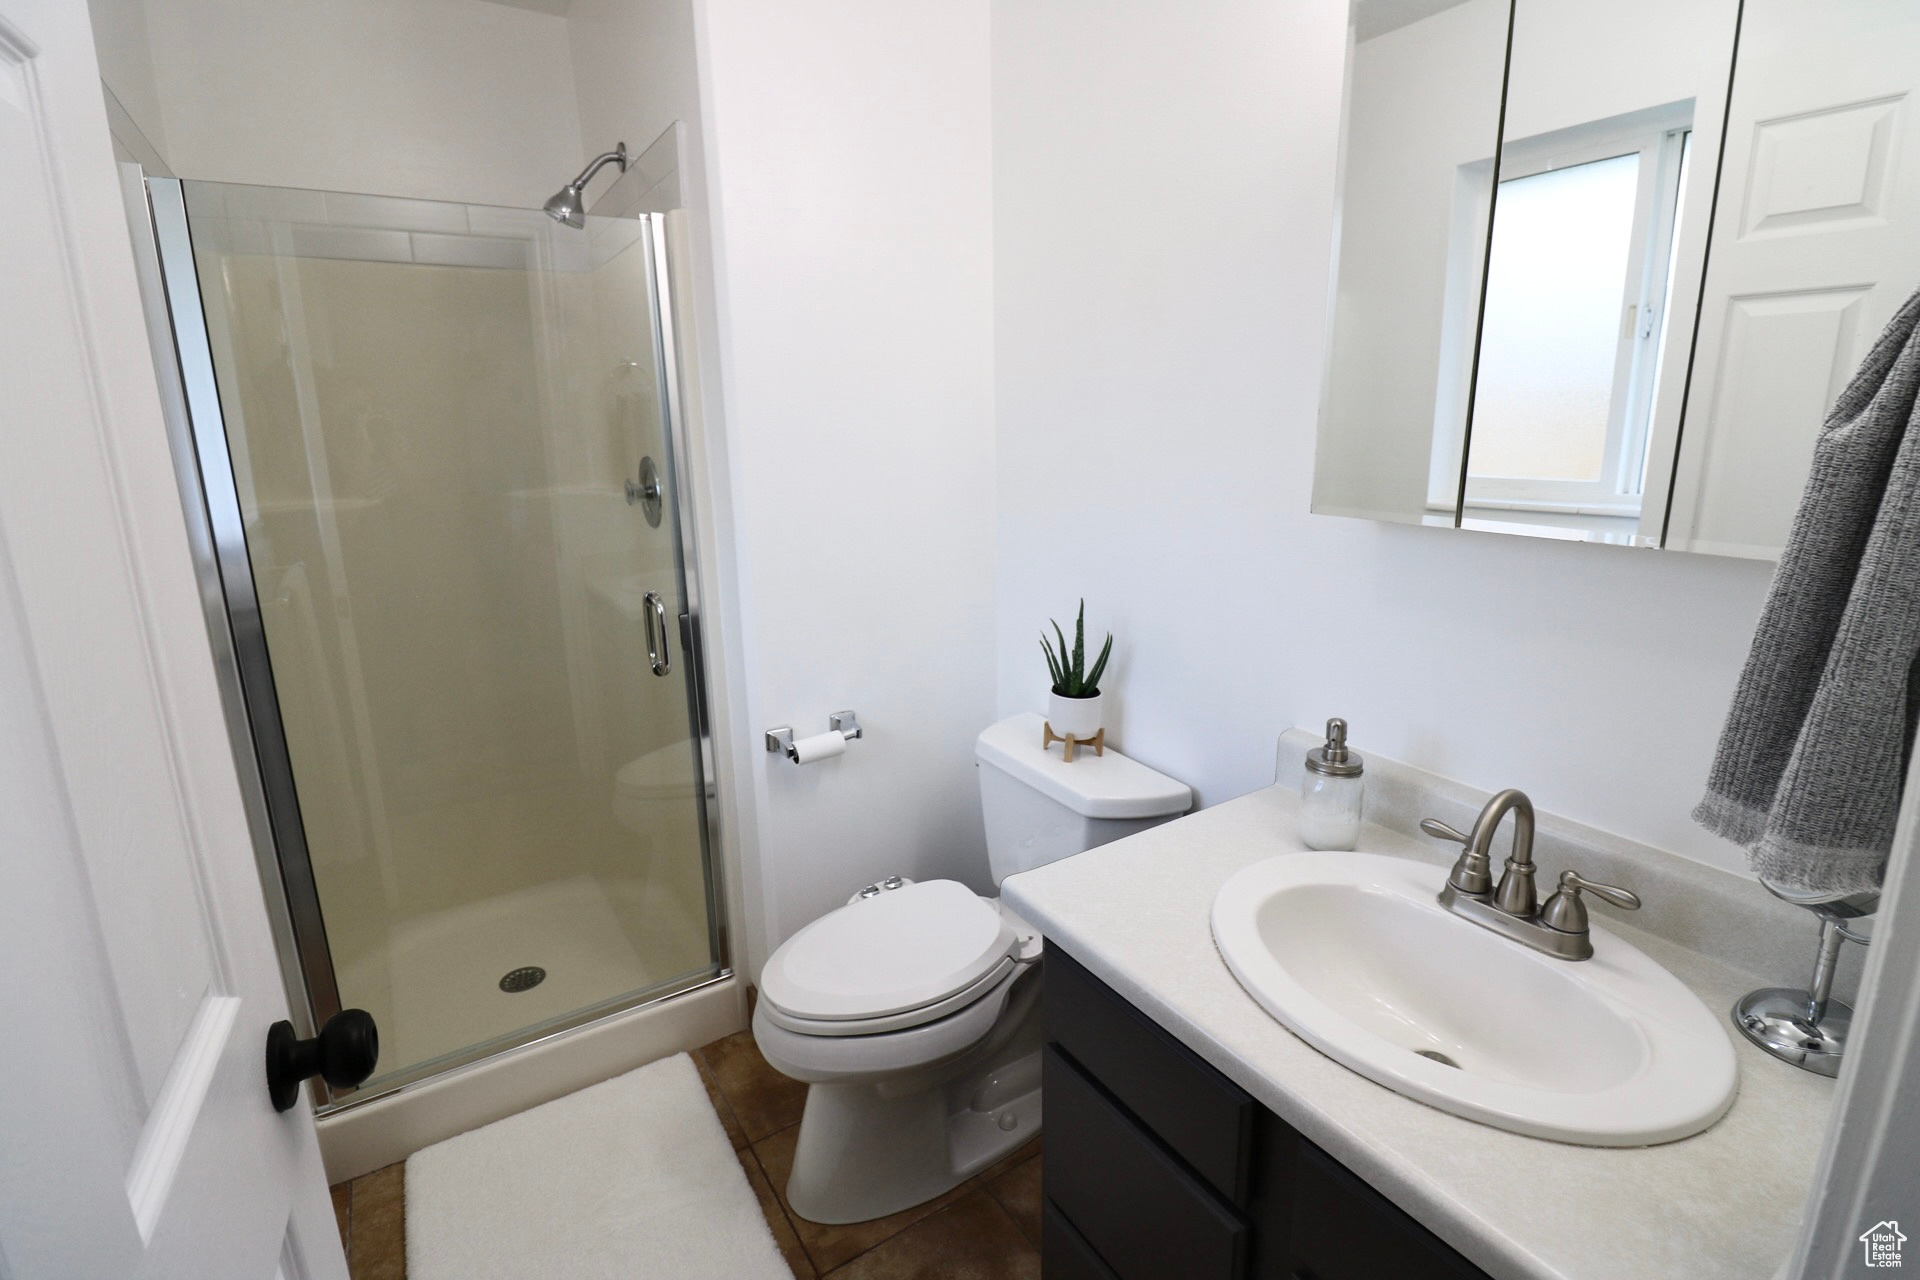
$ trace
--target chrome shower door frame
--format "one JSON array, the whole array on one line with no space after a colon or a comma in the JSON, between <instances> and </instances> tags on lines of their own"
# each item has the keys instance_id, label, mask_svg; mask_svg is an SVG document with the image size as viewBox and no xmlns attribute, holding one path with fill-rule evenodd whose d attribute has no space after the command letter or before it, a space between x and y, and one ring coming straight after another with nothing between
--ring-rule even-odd
<instances>
[{"instance_id":1,"label":"chrome shower door frame","mask_svg":"<svg viewBox=\"0 0 1920 1280\"><path fill-rule=\"evenodd\" d=\"M281 957L298 1029L307 1036L342 1007L307 844L257 596L188 225L181 180L155 177L144 182L153 236L149 245L134 237L137 257L150 255L163 299L146 298L150 312L159 302L166 314L149 319L162 385L175 381L179 394L162 396L188 524L200 523L204 536L193 538L197 575L206 607L239 778L255 823L256 858L282 890L279 902L268 894L277 934L295 950ZM165 325L168 351L161 352L155 319ZM328 1087L316 1080L317 1100L325 1102Z\"/></svg>"},{"instance_id":2,"label":"chrome shower door frame","mask_svg":"<svg viewBox=\"0 0 1920 1280\"><path fill-rule=\"evenodd\" d=\"M233 751L296 1029L309 1036L342 1006L273 675L220 398L181 179L144 176L128 165L125 191L162 403ZM679 616L690 728L696 756L700 845L712 969L618 996L517 1033L482 1042L380 1081L371 1089L335 1089L315 1080L315 1111L325 1115L406 1090L515 1049L538 1044L593 1022L727 980L733 975L720 858L720 822L707 694L693 488L684 443L682 371L674 322L667 212L625 214L642 224L665 442L672 485L676 574L685 610Z\"/></svg>"},{"instance_id":3,"label":"chrome shower door frame","mask_svg":"<svg viewBox=\"0 0 1920 1280\"><path fill-rule=\"evenodd\" d=\"M696 748L697 785L700 797L701 847L707 891L710 947L722 978L732 974L727 904L720 855L720 817L715 752L708 706L702 584L698 554L697 516L685 429L683 374L675 316L669 211L638 214L645 233L651 301L654 311L655 355L662 395L662 425L672 485L670 498L675 518L675 563L685 612L680 616L683 659L686 665L689 725ZM679 125L675 125L641 156L643 162L665 151L676 162Z\"/></svg>"}]
</instances>

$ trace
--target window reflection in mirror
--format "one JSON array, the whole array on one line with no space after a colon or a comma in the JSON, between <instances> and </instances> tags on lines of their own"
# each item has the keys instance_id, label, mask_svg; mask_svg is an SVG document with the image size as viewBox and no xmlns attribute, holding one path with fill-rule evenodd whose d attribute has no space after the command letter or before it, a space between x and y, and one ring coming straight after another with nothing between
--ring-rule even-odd
<instances>
[{"instance_id":1,"label":"window reflection in mirror","mask_svg":"<svg viewBox=\"0 0 1920 1280\"><path fill-rule=\"evenodd\" d=\"M1483 298L1449 296L1449 309L1479 312L1478 350L1465 440L1435 430L1432 474L1466 450L1464 493L1435 486L1430 506L1460 504L1464 527L1656 546L1665 514L1665 478L1678 428L1714 172L1692 156L1716 154L1737 9L1736 0L1622 0L1598 6L1583 0L1516 0L1504 126ZM1436 429L1455 413L1436 407Z\"/></svg>"},{"instance_id":2,"label":"window reflection in mirror","mask_svg":"<svg viewBox=\"0 0 1920 1280\"><path fill-rule=\"evenodd\" d=\"M1550 524L1568 517L1609 540L1630 542L1639 531L1649 432L1665 350L1675 231L1685 215L1693 104L1687 102L1504 147L1481 323L1465 500L1476 515L1512 511Z\"/></svg>"}]
</instances>

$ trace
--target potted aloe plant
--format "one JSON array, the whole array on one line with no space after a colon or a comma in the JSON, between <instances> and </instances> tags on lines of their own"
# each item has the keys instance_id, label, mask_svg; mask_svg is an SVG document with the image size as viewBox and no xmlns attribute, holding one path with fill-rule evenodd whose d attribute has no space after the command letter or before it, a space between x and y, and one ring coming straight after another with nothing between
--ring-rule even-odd
<instances>
[{"instance_id":1,"label":"potted aloe plant","mask_svg":"<svg viewBox=\"0 0 1920 1280\"><path fill-rule=\"evenodd\" d=\"M1112 649L1113 639L1110 632L1090 670L1085 664L1084 598L1079 607L1073 643L1070 650L1060 624L1051 620L1058 646L1043 633L1041 639L1051 677L1048 723L1055 735L1085 741L1093 739L1102 726L1102 696L1099 683Z\"/></svg>"}]
</instances>

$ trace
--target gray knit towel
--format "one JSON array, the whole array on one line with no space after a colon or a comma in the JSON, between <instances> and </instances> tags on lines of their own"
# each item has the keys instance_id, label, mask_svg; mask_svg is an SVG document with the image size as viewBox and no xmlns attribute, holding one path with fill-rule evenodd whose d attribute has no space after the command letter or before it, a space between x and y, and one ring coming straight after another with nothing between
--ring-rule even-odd
<instances>
[{"instance_id":1,"label":"gray knit towel","mask_svg":"<svg viewBox=\"0 0 1920 1280\"><path fill-rule=\"evenodd\" d=\"M1889 324L1823 423L1807 481L1717 748L1706 795L1692 815L1701 825L1745 847L1755 874L1782 887L1837 893L1879 888L1891 845L1920 699L1920 413L1920 293L1913 295Z\"/></svg>"}]
</instances>

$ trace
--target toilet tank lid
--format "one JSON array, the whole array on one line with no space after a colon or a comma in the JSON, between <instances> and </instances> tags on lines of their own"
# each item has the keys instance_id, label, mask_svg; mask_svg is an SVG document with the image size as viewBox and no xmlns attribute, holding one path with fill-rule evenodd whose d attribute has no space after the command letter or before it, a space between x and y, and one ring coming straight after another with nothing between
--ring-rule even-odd
<instances>
[{"instance_id":1,"label":"toilet tank lid","mask_svg":"<svg viewBox=\"0 0 1920 1280\"><path fill-rule=\"evenodd\" d=\"M1044 716L1027 712L992 725L979 735L975 752L980 763L993 765L1082 816L1099 819L1134 819L1181 814L1192 806L1191 788L1109 748L1097 756L1090 747L1078 747L1073 763L1066 763L1059 743L1043 750Z\"/></svg>"}]
</instances>

